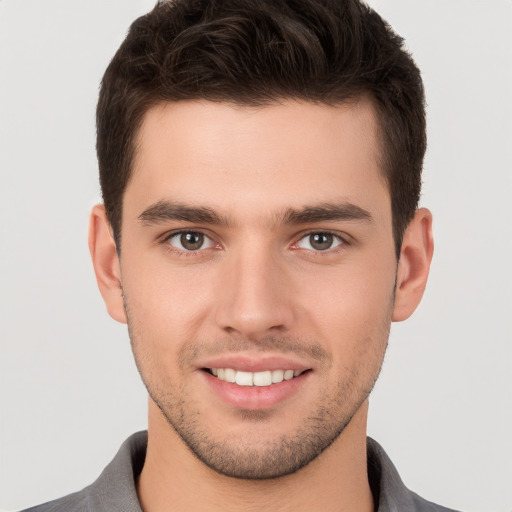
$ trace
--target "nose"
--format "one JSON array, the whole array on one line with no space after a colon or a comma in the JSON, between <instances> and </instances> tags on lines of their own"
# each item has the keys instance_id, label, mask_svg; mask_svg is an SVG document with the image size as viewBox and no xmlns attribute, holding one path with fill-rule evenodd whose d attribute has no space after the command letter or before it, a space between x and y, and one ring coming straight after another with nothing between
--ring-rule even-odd
<instances>
[{"instance_id":1,"label":"nose","mask_svg":"<svg viewBox=\"0 0 512 512\"><path fill-rule=\"evenodd\" d=\"M292 292L290 280L284 268L269 251L250 249L232 256L227 260L220 287L216 313L216 320L219 327L226 333L236 333L248 339L257 340L269 336L286 333L291 328L293 321Z\"/></svg>"}]
</instances>

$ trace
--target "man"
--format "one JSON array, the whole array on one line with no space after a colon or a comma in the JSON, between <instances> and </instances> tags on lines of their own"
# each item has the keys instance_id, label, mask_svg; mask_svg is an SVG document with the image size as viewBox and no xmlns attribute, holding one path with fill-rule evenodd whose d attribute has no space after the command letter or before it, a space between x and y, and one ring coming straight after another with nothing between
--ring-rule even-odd
<instances>
[{"instance_id":1,"label":"man","mask_svg":"<svg viewBox=\"0 0 512 512\"><path fill-rule=\"evenodd\" d=\"M135 22L104 76L97 112L97 147L104 204L93 208L88 242L100 290L112 318L128 325L135 361L150 395L148 432L132 436L96 482L82 491L32 510L251 510L265 506L277 510L448 510L426 501L406 489L380 445L366 437L368 398L383 361L391 322L408 319L422 298L433 250L430 211L417 208L425 143L424 94L419 72L397 37L373 11L355 1L181 1L159 4L153 11Z\"/></svg>"}]
</instances>

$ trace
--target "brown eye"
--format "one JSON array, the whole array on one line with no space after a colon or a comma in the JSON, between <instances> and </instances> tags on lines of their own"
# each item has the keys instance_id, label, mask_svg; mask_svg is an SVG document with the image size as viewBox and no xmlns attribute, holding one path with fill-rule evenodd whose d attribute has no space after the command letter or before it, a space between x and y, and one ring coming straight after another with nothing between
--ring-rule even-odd
<instances>
[{"instance_id":1,"label":"brown eye","mask_svg":"<svg viewBox=\"0 0 512 512\"><path fill-rule=\"evenodd\" d=\"M196 251L207 248L212 246L213 243L212 240L207 237L202 233L198 232L194 232L186 232L178 233L172 236L168 240L169 244L178 249L182 251Z\"/></svg>"},{"instance_id":2,"label":"brown eye","mask_svg":"<svg viewBox=\"0 0 512 512\"><path fill-rule=\"evenodd\" d=\"M325 233L316 233L311 235L310 236L310 244L314 249L319 250L324 250L328 249L332 246L333 242L333 235Z\"/></svg>"},{"instance_id":3,"label":"brown eye","mask_svg":"<svg viewBox=\"0 0 512 512\"><path fill-rule=\"evenodd\" d=\"M203 244L204 240L204 236L200 233L183 233L180 237L181 244L185 249L190 250L196 250L201 248Z\"/></svg>"},{"instance_id":4,"label":"brown eye","mask_svg":"<svg viewBox=\"0 0 512 512\"><path fill-rule=\"evenodd\" d=\"M325 251L332 248L343 244L343 241L340 237L328 232L314 232L316 233L311 233L303 237L298 243L298 247L305 249L316 251Z\"/></svg>"}]
</instances>

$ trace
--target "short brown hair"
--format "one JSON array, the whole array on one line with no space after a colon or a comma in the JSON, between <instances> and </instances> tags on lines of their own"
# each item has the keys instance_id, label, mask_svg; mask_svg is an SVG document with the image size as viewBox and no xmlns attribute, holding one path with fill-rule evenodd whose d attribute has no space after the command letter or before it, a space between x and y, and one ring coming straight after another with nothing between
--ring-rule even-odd
<instances>
[{"instance_id":1,"label":"short brown hair","mask_svg":"<svg viewBox=\"0 0 512 512\"><path fill-rule=\"evenodd\" d=\"M218 102L224 101L249 106L270 104L281 99L290 98L333 105L366 96L374 103L380 130L382 168L390 190L395 245L398 257L404 232L418 205L421 185L421 173L426 144L424 92L419 70L403 46L403 40L368 6L356 0L176 0L160 3L149 13L137 19L105 72L102 82L97 111L97 147L102 193L108 218L112 226L119 251L123 194L130 178L137 134L147 109L161 102L202 99Z\"/></svg>"}]
</instances>

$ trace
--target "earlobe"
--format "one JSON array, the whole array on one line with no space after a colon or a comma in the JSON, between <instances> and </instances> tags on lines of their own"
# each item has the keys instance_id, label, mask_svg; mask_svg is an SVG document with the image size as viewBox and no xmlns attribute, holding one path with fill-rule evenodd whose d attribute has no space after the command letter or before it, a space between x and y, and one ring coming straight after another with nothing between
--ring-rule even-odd
<instances>
[{"instance_id":1,"label":"earlobe","mask_svg":"<svg viewBox=\"0 0 512 512\"><path fill-rule=\"evenodd\" d=\"M432 216L429 210L422 208L417 210L413 219L408 226L404 235L398 267L393 316L393 321L402 321L410 317L421 301L426 285L433 253Z\"/></svg>"},{"instance_id":2,"label":"earlobe","mask_svg":"<svg viewBox=\"0 0 512 512\"><path fill-rule=\"evenodd\" d=\"M120 263L114 239L111 233L110 224L107 218L104 206L100 204L93 207L90 217L88 242L90 252L99 289L104 300L109 314L114 319L122 323L127 322L123 299Z\"/></svg>"}]
</instances>

